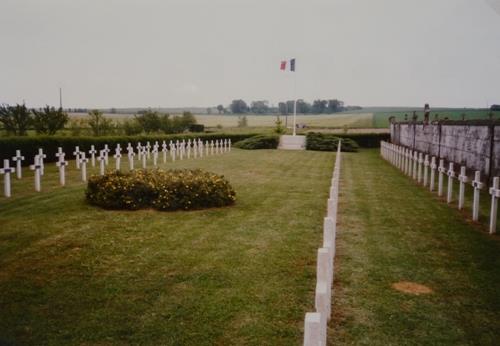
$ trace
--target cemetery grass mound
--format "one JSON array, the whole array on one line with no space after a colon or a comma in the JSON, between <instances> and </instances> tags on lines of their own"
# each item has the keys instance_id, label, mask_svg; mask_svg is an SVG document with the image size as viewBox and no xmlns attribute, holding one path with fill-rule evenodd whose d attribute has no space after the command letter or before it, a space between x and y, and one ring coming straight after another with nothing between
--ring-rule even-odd
<instances>
[{"instance_id":1,"label":"cemetery grass mound","mask_svg":"<svg viewBox=\"0 0 500 346\"><path fill-rule=\"evenodd\" d=\"M227 206L234 204L236 193L227 180L222 176L198 169L192 170L157 170L136 170L126 173L117 171L101 176L92 176L89 180L85 195L88 203L107 209L118 209L133 210L152 208L163 211L188 210Z\"/></svg>"}]
</instances>

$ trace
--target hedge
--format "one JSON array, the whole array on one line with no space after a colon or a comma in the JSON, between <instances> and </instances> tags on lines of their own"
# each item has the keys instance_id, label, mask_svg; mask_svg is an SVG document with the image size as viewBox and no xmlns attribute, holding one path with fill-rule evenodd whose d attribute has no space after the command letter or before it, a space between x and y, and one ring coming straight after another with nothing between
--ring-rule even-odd
<instances>
[{"instance_id":1,"label":"hedge","mask_svg":"<svg viewBox=\"0 0 500 346\"><path fill-rule=\"evenodd\" d=\"M326 133L322 133L308 132L306 138L306 149L316 151L336 151L338 147L339 140L341 139L342 143L341 150L344 152L354 152L358 151L359 145L355 142L349 138L340 138L334 134Z\"/></svg>"},{"instance_id":2,"label":"hedge","mask_svg":"<svg viewBox=\"0 0 500 346\"><path fill-rule=\"evenodd\" d=\"M156 141L162 142L164 139L167 143L171 140L174 141L178 140L199 138L204 141L208 140L225 139L231 139L232 144L250 137L256 136L256 133L246 134L203 133L198 134L155 135L125 136L87 137L75 137L55 136L11 137L0 138L0 157L2 164L4 159L11 159L15 154L16 150L21 150L21 154L26 157L22 165L28 165L33 163L34 156L38 153L38 148L42 148L47 155L46 162L54 162L58 160L55 156L58 147L62 147L66 155L66 159L71 159L76 146L82 151L88 152L91 145L95 145L96 150L101 150L107 143L111 150L119 143L124 150L129 142L135 147L138 142L145 143L148 141L152 144Z\"/></svg>"},{"instance_id":3,"label":"hedge","mask_svg":"<svg viewBox=\"0 0 500 346\"><path fill-rule=\"evenodd\" d=\"M234 190L224 177L216 174L199 170L135 170L128 173L123 173L116 171L100 176L92 176L89 180L85 195L88 203L107 209L118 209L135 210L149 208L165 211L186 210L200 209L214 207L220 207L234 204L236 195Z\"/></svg>"},{"instance_id":4,"label":"hedge","mask_svg":"<svg viewBox=\"0 0 500 346\"><path fill-rule=\"evenodd\" d=\"M257 149L276 149L279 144L279 135L259 135L249 138L245 139L235 144L235 147L242 149L254 150Z\"/></svg>"},{"instance_id":5,"label":"hedge","mask_svg":"<svg viewBox=\"0 0 500 346\"><path fill-rule=\"evenodd\" d=\"M357 143L361 148L380 148L380 141L390 141L390 133L354 133L352 134L335 134L336 137L343 138L347 138L351 139Z\"/></svg>"}]
</instances>

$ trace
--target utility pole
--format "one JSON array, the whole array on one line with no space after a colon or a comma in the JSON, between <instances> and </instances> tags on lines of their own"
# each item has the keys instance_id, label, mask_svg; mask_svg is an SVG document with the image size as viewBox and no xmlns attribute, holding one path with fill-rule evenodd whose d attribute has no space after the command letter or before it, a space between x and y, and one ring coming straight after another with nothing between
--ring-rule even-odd
<instances>
[{"instance_id":1,"label":"utility pole","mask_svg":"<svg viewBox=\"0 0 500 346\"><path fill-rule=\"evenodd\" d=\"M60 108L61 110L63 106L62 99L62 89L60 86L59 91L60 104Z\"/></svg>"}]
</instances>

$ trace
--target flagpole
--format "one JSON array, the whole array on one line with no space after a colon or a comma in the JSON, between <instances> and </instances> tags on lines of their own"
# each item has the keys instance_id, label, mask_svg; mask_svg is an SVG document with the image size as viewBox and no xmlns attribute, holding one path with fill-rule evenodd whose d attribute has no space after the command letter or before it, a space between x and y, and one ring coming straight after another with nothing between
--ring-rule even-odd
<instances>
[{"instance_id":1,"label":"flagpole","mask_svg":"<svg viewBox=\"0 0 500 346\"><path fill-rule=\"evenodd\" d=\"M296 88L296 69L294 65L293 75L294 74L294 95L293 94L294 100L294 107L293 124L293 136L296 136L296 107L297 103Z\"/></svg>"}]
</instances>

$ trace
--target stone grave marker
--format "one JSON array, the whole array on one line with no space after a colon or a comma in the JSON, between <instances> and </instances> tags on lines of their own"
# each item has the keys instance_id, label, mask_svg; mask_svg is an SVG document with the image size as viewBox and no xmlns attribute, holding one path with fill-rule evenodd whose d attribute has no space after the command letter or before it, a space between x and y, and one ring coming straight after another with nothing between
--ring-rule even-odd
<instances>
[{"instance_id":1,"label":"stone grave marker","mask_svg":"<svg viewBox=\"0 0 500 346\"><path fill-rule=\"evenodd\" d=\"M136 146L138 158L139 162L142 158L142 147L141 142L138 142L137 146Z\"/></svg>"},{"instance_id":2,"label":"stone grave marker","mask_svg":"<svg viewBox=\"0 0 500 346\"><path fill-rule=\"evenodd\" d=\"M191 139L189 139L187 143L187 159L190 159L191 153Z\"/></svg>"},{"instance_id":3,"label":"stone grave marker","mask_svg":"<svg viewBox=\"0 0 500 346\"><path fill-rule=\"evenodd\" d=\"M145 147L143 147L142 158L142 168L145 169L147 168L147 148Z\"/></svg>"},{"instance_id":4,"label":"stone grave marker","mask_svg":"<svg viewBox=\"0 0 500 346\"><path fill-rule=\"evenodd\" d=\"M145 145L146 149L147 159L150 159L151 157L151 146L149 141L147 141L146 146Z\"/></svg>"},{"instance_id":5,"label":"stone grave marker","mask_svg":"<svg viewBox=\"0 0 500 346\"><path fill-rule=\"evenodd\" d=\"M194 159L197 159L198 155L198 145L196 139L194 139L193 142L193 155Z\"/></svg>"},{"instance_id":6,"label":"stone grave marker","mask_svg":"<svg viewBox=\"0 0 500 346\"><path fill-rule=\"evenodd\" d=\"M154 167L157 167L158 156L159 152L159 146L157 141L153 146L152 150L153 164Z\"/></svg>"}]
</instances>

